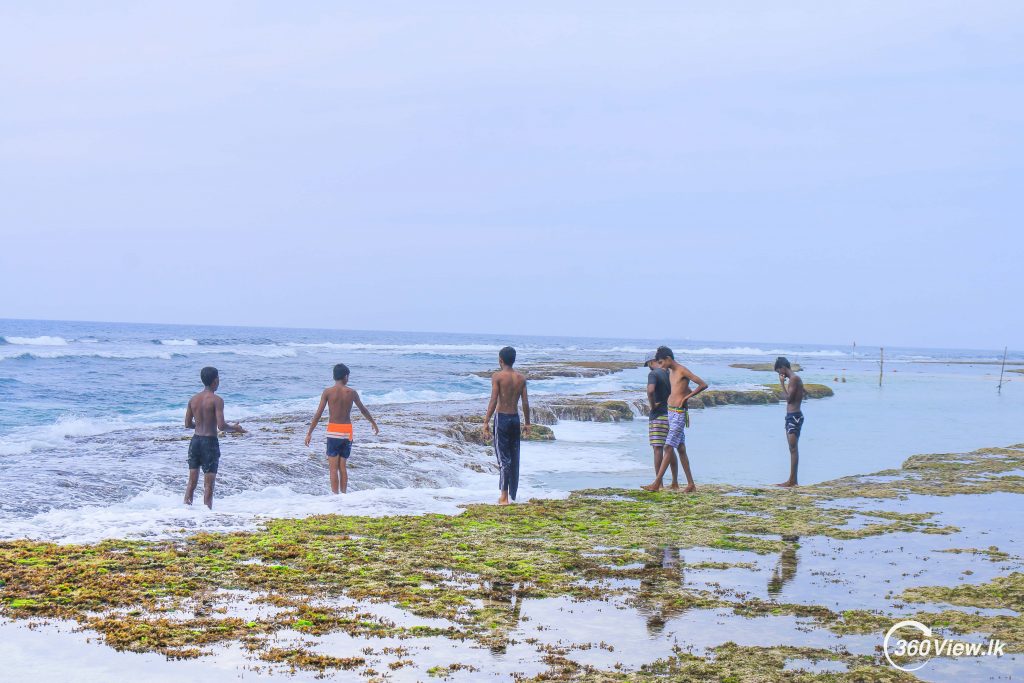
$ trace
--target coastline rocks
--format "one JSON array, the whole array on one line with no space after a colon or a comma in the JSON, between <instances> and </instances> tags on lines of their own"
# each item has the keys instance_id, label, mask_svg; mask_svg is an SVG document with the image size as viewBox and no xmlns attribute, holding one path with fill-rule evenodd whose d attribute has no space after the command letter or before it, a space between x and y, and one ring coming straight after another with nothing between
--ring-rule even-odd
<instances>
[{"instance_id":1,"label":"coastline rocks","mask_svg":"<svg viewBox=\"0 0 1024 683\"><path fill-rule=\"evenodd\" d=\"M604 376L625 370L641 367L642 363L634 362L612 361L550 361L515 368L529 380L538 380L569 377L576 378L590 378ZM472 374L481 377L489 378L496 370L474 371Z\"/></svg>"},{"instance_id":2,"label":"coastline rocks","mask_svg":"<svg viewBox=\"0 0 1024 683\"><path fill-rule=\"evenodd\" d=\"M634 411L625 400L606 400L596 401L584 398L572 398L544 404L531 409L531 415L534 422L542 424L555 424L560 419L565 419L581 421L610 422L628 421L634 419Z\"/></svg>"},{"instance_id":3,"label":"coastline rocks","mask_svg":"<svg viewBox=\"0 0 1024 683\"><path fill-rule=\"evenodd\" d=\"M483 438L483 420L482 416L449 417L451 424L445 431L446 435L460 442L488 446L492 444L491 440ZM529 437L524 433L522 437L522 441L554 441L555 437L551 428L542 424L532 424Z\"/></svg>"},{"instance_id":4,"label":"coastline rocks","mask_svg":"<svg viewBox=\"0 0 1024 683\"><path fill-rule=\"evenodd\" d=\"M726 405L767 405L777 403L786 399L780 387L769 385L764 385L766 390L741 391L737 390L708 390L689 400L687 408L698 409ZM817 399L833 396L834 392L829 386L818 384L805 384L805 399ZM645 416L649 414L649 406L646 400L638 399L632 403L640 413Z\"/></svg>"},{"instance_id":5,"label":"coastline rocks","mask_svg":"<svg viewBox=\"0 0 1024 683\"><path fill-rule=\"evenodd\" d=\"M733 363L728 366L734 368L746 369L754 371L761 371L770 372L774 371L774 363ZM799 373L803 368L797 363L792 363L792 370Z\"/></svg>"}]
</instances>

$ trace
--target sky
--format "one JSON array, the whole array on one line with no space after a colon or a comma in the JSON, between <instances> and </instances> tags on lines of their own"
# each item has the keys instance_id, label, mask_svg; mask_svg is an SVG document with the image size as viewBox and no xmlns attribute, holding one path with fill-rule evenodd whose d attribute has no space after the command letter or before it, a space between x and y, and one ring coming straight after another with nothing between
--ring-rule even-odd
<instances>
[{"instance_id":1,"label":"sky","mask_svg":"<svg viewBox=\"0 0 1024 683\"><path fill-rule=\"evenodd\" d=\"M0 317L23 318L725 340L1024 349L1021 207L1024 154L1024 2L567 2L467 3L215 2L0 3Z\"/></svg>"}]
</instances>

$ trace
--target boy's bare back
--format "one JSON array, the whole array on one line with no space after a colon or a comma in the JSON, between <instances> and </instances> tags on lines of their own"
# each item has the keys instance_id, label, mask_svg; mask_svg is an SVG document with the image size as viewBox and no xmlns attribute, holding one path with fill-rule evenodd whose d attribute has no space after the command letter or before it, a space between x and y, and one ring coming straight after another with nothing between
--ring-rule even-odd
<instances>
[{"instance_id":1,"label":"boy's bare back","mask_svg":"<svg viewBox=\"0 0 1024 683\"><path fill-rule=\"evenodd\" d=\"M191 415L194 421L193 425L197 436L218 436L218 424L223 424L223 399L211 391L203 390L192 397L189 401L188 406Z\"/></svg>"},{"instance_id":2,"label":"boy's bare back","mask_svg":"<svg viewBox=\"0 0 1024 683\"><path fill-rule=\"evenodd\" d=\"M347 424L351 423L351 409L357 397L357 393L346 386L341 386L335 385L324 390L323 397L326 401L329 409L329 422L336 424Z\"/></svg>"},{"instance_id":3,"label":"boy's bare back","mask_svg":"<svg viewBox=\"0 0 1024 683\"><path fill-rule=\"evenodd\" d=\"M497 394L497 412L507 414L517 414L519 402L523 394L526 383L525 376L514 370L507 368L494 373L491 379Z\"/></svg>"}]
</instances>

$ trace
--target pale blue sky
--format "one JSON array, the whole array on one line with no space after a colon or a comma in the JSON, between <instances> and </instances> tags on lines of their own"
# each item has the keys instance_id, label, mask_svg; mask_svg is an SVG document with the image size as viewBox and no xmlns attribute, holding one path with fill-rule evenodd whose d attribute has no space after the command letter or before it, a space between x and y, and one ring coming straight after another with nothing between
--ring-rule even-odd
<instances>
[{"instance_id":1,"label":"pale blue sky","mask_svg":"<svg viewBox=\"0 0 1024 683\"><path fill-rule=\"evenodd\" d=\"M0 317L8 317L842 343L1024 349L1021 202L1024 171L1024 2L821 2L664 3L320 3L6 3L0 6L0 292Z\"/></svg>"}]
</instances>

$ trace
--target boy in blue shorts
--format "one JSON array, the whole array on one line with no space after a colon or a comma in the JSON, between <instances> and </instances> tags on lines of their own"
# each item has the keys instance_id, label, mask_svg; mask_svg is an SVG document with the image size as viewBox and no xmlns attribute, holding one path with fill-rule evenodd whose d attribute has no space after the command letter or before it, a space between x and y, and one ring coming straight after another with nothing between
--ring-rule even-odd
<instances>
[{"instance_id":1,"label":"boy in blue shorts","mask_svg":"<svg viewBox=\"0 0 1024 683\"><path fill-rule=\"evenodd\" d=\"M336 364L333 369L334 385L323 390L318 408L305 438L305 445L309 447L313 432L322 416L325 406L329 406L329 420L327 428L327 444L326 448L331 489L333 494L347 493L347 460L350 456L353 439L353 430L351 420L351 409L354 403L371 425L375 435L379 433L379 428L370 413L362 403L356 391L347 386L350 373L348 367L343 364Z\"/></svg>"}]
</instances>

